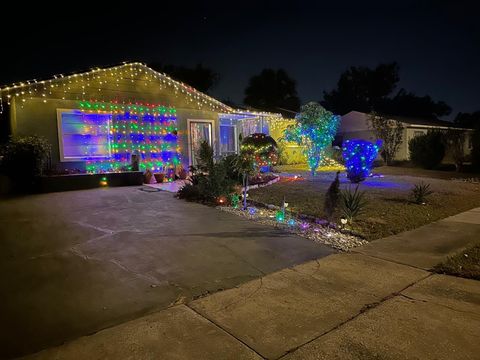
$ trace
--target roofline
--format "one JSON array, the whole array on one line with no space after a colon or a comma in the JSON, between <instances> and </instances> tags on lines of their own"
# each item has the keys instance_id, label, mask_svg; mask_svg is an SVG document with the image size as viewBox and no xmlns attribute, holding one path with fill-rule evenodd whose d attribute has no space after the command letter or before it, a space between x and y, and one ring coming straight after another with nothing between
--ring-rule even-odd
<instances>
[{"instance_id":1,"label":"roofline","mask_svg":"<svg viewBox=\"0 0 480 360\"><path fill-rule=\"evenodd\" d=\"M241 109L236 109L202 92L187 84L172 78L165 73L159 72L155 70L143 63L139 62L123 62L122 64L104 67L97 67L87 70L67 75L59 74L55 75L51 78L42 80L32 79L34 80L28 80L18 83L13 83L4 87L0 87L0 101L2 92L10 91L20 89L38 84L52 83L52 82L65 80L86 74L115 69L127 66L138 66L165 78L178 86L183 88L188 91L192 91L208 100L218 105L227 110L227 113L245 113L262 116L275 116L282 117L282 115L278 113L263 112L245 111Z\"/></svg>"},{"instance_id":2,"label":"roofline","mask_svg":"<svg viewBox=\"0 0 480 360\"><path fill-rule=\"evenodd\" d=\"M389 117L393 115L381 115L383 116L390 120L393 120L398 121L402 123L407 127L416 127L433 128L461 130L475 130L472 128L466 128L451 126L439 125L419 124L415 124L396 119L391 118ZM347 113L341 116L345 116L351 113L358 113L367 116L370 114L363 112L355 110L352 110ZM421 118L418 120L423 120L428 121L428 119L421 119ZM456 124L452 122L452 126ZM410 118L407 116L405 116L405 118ZM437 120L440 121L446 121L444 120Z\"/></svg>"}]
</instances>

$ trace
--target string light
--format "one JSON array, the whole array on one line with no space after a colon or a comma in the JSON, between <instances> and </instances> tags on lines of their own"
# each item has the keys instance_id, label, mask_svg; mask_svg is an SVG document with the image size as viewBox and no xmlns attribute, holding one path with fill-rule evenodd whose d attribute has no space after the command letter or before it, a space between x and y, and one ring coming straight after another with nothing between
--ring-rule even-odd
<instances>
[{"instance_id":1,"label":"string light","mask_svg":"<svg viewBox=\"0 0 480 360\"><path fill-rule=\"evenodd\" d=\"M284 132L285 140L295 142L301 146L312 174L315 174L316 170L320 165L326 149L331 145L339 125L340 117L331 113L315 102L311 102L301 107L301 112L297 115L295 123L287 126Z\"/></svg>"},{"instance_id":2,"label":"string light","mask_svg":"<svg viewBox=\"0 0 480 360\"><path fill-rule=\"evenodd\" d=\"M32 80L11 85L0 88L0 112L3 111L3 101L10 106L13 97L24 103L36 98L42 98L45 104L48 99L79 100L86 100L87 94L96 94L96 98L91 100L95 102L109 102L115 97L118 104L136 103L140 95L157 93L161 89L173 94L177 101L188 107L195 107L199 109L208 109L221 113L232 113L242 114L246 113L256 116L263 115L281 117L281 115L264 112L246 111L233 108L199 91L188 85L170 78L167 74L158 72L139 62L133 62L111 67L93 69L89 71L67 75L59 74L48 80ZM139 90L137 86L152 87L153 92L146 89ZM133 82L139 84L134 86Z\"/></svg>"},{"instance_id":3,"label":"string light","mask_svg":"<svg viewBox=\"0 0 480 360\"><path fill-rule=\"evenodd\" d=\"M274 139L262 133L255 133L245 138L242 143L241 146L242 153L246 154L248 156L252 156L254 161L257 168L268 166L273 166L277 164L278 158L278 154L277 145Z\"/></svg>"},{"instance_id":4,"label":"string light","mask_svg":"<svg viewBox=\"0 0 480 360\"><path fill-rule=\"evenodd\" d=\"M354 139L352 140L346 140L343 144L342 149L342 153L345 163L348 179L354 183L358 183L362 181L371 174L372 165L377 156L382 144L382 140L379 140L374 144L368 141L360 139Z\"/></svg>"}]
</instances>

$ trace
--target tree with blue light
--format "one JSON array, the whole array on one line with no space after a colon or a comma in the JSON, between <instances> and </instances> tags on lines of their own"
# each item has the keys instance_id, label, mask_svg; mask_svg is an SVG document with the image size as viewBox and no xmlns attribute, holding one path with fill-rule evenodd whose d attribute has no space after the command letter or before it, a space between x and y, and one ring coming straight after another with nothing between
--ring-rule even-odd
<instances>
[{"instance_id":1,"label":"tree with blue light","mask_svg":"<svg viewBox=\"0 0 480 360\"><path fill-rule=\"evenodd\" d=\"M383 142L379 140L374 144L368 141L360 139L353 139L351 140L347 140L343 143L342 150L342 154L344 159L348 179L353 183L358 183L362 181L371 174L373 163L377 156Z\"/></svg>"},{"instance_id":2,"label":"tree with blue light","mask_svg":"<svg viewBox=\"0 0 480 360\"><path fill-rule=\"evenodd\" d=\"M325 153L325 151L331 144L337 131L340 120L340 116L335 115L324 108L319 104L315 102L310 102L301 107L301 111L296 117L296 123L288 126L284 132L284 140L294 142L301 146L311 172L313 177Z\"/></svg>"}]
</instances>

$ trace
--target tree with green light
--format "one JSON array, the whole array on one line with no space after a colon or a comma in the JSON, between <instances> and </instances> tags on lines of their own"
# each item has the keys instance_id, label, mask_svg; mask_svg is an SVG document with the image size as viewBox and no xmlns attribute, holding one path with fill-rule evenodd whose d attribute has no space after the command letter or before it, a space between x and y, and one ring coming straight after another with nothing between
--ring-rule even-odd
<instances>
[{"instance_id":1,"label":"tree with green light","mask_svg":"<svg viewBox=\"0 0 480 360\"><path fill-rule=\"evenodd\" d=\"M296 120L295 124L289 125L284 132L284 140L297 143L298 145L302 146L304 155L306 157L308 165L313 177L325 153L325 151L331 144L337 131L340 120L340 116L335 115L324 108L319 104L315 102L310 102L301 107L300 113L296 116Z\"/></svg>"}]
</instances>

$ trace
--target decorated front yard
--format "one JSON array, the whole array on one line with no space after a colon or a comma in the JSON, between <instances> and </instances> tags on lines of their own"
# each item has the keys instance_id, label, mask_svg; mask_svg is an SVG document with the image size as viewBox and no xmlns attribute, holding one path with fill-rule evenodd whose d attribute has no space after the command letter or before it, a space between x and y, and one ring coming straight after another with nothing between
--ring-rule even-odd
<instances>
[{"instance_id":1,"label":"decorated front yard","mask_svg":"<svg viewBox=\"0 0 480 360\"><path fill-rule=\"evenodd\" d=\"M366 203L364 209L352 223L347 226L367 240L373 240L415 228L472 208L480 206L480 183L457 180L450 180L426 177L424 172L423 176L397 175L388 174L381 177L369 177L359 185L359 190L364 191ZM318 172L314 179L306 173L292 168L289 174L297 173L304 176L296 179L286 178L268 187L254 189L249 192L249 199L263 203L281 206L284 199L288 204L289 211L313 216L321 219L325 218L324 207L326 191L335 177L335 172ZM416 204L413 200L411 193L413 185L423 183L429 183L432 194L428 196L424 204ZM355 188L346 177L345 173L340 173L340 189ZM334 222L339 223L342 215L341 211L337 209L334 216ZM404 169L403 173L408 175L409 169ZM287 172L288 167L282 167L283 171Z\"/></svg>"}]
</instances>

